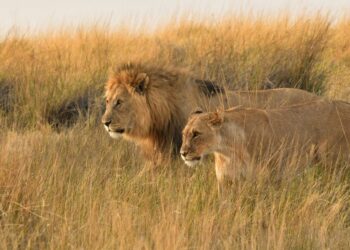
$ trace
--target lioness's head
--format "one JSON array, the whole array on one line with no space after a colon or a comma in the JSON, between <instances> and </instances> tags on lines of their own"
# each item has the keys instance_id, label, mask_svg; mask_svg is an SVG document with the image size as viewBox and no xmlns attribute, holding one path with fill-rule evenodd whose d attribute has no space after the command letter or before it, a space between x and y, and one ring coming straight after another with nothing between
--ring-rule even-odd
<instances>
[{"instance_id":1,"label":"lioness's head","mask_svg":"<svg viewBox=\"0 0 350 250\"><path fill-rule=\"evenodd\" d=\"M132 65L127 64L118 69L110 77L106 85L106 110L102 118L102 122L109 135L113 138L118 138L122 136L141 137L146 133L150 126L151 120L146 98L146 94L150 79L146 73L140 71Z\"/></svg>"},{"instance_id":2,"label":"lioness's head","mask_svg":"<svg viewBox=\"0 0 350 250\"><path fill-rule=\"evenodd\" d=\"M215 151L215 150L220 142L221 138L219 130L223 122L223 115L219 112L204 113L200 110L196 110L190 117L188 122L183 131L183 140L180 152L182 158L188 166L193 166L200 162L204 156Z\"/></svg>"}]
</instances>

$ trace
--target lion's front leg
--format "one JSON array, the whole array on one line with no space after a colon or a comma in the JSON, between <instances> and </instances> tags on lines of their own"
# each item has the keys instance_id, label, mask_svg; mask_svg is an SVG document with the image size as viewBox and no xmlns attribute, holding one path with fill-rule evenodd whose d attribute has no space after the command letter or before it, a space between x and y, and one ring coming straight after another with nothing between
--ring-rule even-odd
<instances>
[{"instance_id":1,"label":"lion's front leg","mask_svg":"<svg viewBox=\"0 0 350 250\"><path fill-rule=\"evenodd\" d=\"M153 175L162 171L171 163L171 159L168 155L163 153L162 151L157 149L157 148L153 146L151 147L145 147L141 148L142 150L142 154L145 161L144 162L142 169L139 174L140 175L149 174Z\"/></svg>"},{"instance_id":2,"label":"lion's front leg","mask_svg":"<svg viewBox=\"0 0 350 250\"><path fill-rule=\"evenodd\" d=\"M161 160L159 158L153 157L147 157L149 158L145 158L144 165L143 163L142 169L139 174L141 175L148 174L153 174L163 169L162 166L163 165Z\"/></svg>"}]
</instances>

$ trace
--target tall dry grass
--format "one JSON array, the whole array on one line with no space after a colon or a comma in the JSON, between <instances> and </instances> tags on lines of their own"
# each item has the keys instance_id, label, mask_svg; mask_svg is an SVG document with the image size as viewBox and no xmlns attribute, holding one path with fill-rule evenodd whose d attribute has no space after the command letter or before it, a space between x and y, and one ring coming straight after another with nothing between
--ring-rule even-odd
<instances>
[{"instance_id":1,"label":"tall dry grass","mask_svg":"<svg viewBox=\"0 0 350 250\"><path fill-rule=\"evenodd\" d=\"M214 80L233 89L250 89L276 86L298 87L335 98L350 100L350 50L349 19L332 24L325 16L305 17L293 20L287 17L271 19L230 18L211 23L203 21L183 21L165 26L154 32L136 32L104 26L68 28L36 34L13 32L1 38L0 43L0 249L139 249L188 249L348 249L350 245L350 218L349 163L338 166L310 166L300 173L277 181L267 164L266 169L258 170L258 178L243 180L232 187L232 193L224 201L217 198L216 181L211 159L194 171L178 160L154 174L139 175L143 163L138 157L132 144L111 140L99 125L103 86L109 69L118 63L133 60L153 61L187 67L203 78ZM74 101L80 109L71 115L77 115L72 128L62 127L58 132L47 123L59 118L61 107L75 108ZM295 169L292 165L285 169Z\"/></svg>"},{"instance_id":2,"label":"tall dry grass","mask_svg":"<svg viewBox=\"0 0 350 250\"><path fill-rule=\"evenodd\" d=\"M348 19L332 25L327 18L319 16L314 18L302 17L293 21L287 17L276 19L258 19L240 18L224 19L215 23L197 22L181 22L163 27L153 33L141 32L129 32L125 29L115 30L108 26L80 27L35 34L25 34L14 31L1 39L0 47L0 86L8 87L11 94L11 104L5 117L11 125L33 129L39 122L45 122L58 107L82 95L89 89L96 93L89 98L94 99L99 97L110 68L120 63L135 60L150 61L187 67L203 78L214 80L221 84L226 84L233 89L249 89L269 87L298 87L321 94L325 94L346 99L349 87L349 50Z\"/></svg>"},{"instance_id":3,"label":"tall dry grass","mask_svg":"<svg viewBox=\"0 0 350 250\"><path fill-rule=\"evenodd\" d=\"M252 180L243 180L232 188L232 194L224 201L218 199L213 164L210 162L195 170L188 169L180 162L174 162L172 168L163 170L153 176L139 175L140 165L131 146L105 138L104 131L76 128L66 133L56 134L49 131L38 131L21 133L8 132L1 144L1 173L0 177L1 189L1 212L0 245L2 249L25 248L36 249L48 248L55 249L111 249L115 248L130 249L138 248L177 249L183 248L208 249L240 249L244 248L275 249L346 249L350 242L349 217L350 213L349 178L350 171L348 167L330 169L313 166L301 175L295 175L281 181L270 177L266 170L258 173L259 178Z\"/></svg>"}]
</instances>

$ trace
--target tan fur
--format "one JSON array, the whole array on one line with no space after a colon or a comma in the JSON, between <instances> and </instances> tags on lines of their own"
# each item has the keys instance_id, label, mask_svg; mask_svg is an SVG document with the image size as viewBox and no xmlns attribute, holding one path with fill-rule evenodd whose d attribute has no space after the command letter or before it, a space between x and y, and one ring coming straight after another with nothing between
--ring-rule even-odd
<instances>
[{"instance_id":1,"label":"tan fur","mask_svg":"<svg viewBox=\"0 0 350 250\"><path fill-rule=\"evenodd\" d=\"M138 144L146 156L157 163L161 160L169 158L170 152L177 152L181 144L181 132L191 111L198 106L210 110L215 110L219 107L226 108L237 105L267 107L273 107L295 103L299 103L319 97L305 91L290 89L281 89L251 92L212 91L211 87L218 87L209 83L209 89L205 89L207 81L196 80L187 70L164 66L157 66L137 64L127 64L121 66L112 73L106 85L106 111L102 119L102 123L111 122L109 130L111 137L117 137L119 133L112 133L118 129L125 129L122 137ZM117 100L121 100L122 104L118 105Z\"/></svg>"},{"instance_id":2,"label":"tan fur","mask_svg":"<svg viewBox=\"0 0 350 250\"><path fill-rule=\"evenodd\" d=\"M315 160L325 160L332 163L339 159L350 160L350 103L339 101L332 101L320 100L279 109L266 110L245 108L235 108L220 112L196 114L191 117L183 131L183 143L181 149L182 157L188 165L194 165L194 160L199 161L206 154L214 153L216 173L219 183L223 184L225 178L232 181L245 171L252 162L253 158L257 156L280 157L282 153L287 157L299 155L299 164L306 165Z\"/></svg>"}]
</instances>

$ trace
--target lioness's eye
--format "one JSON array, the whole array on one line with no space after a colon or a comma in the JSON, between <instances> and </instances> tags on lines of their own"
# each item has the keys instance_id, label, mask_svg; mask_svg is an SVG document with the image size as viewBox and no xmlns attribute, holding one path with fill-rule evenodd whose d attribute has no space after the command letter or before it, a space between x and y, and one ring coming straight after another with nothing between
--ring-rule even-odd
<instances>
[{"instance_id":1,"label":"lioness's eye","mask_svg":"<svg viewBox=\"0 0 350 250\"><path fill-rule=\"evenodd\" d=\"M192 138L195 138L199 136L201 134L197 131L193 131L192 134Z\"/></svg>"}]
</instances>

